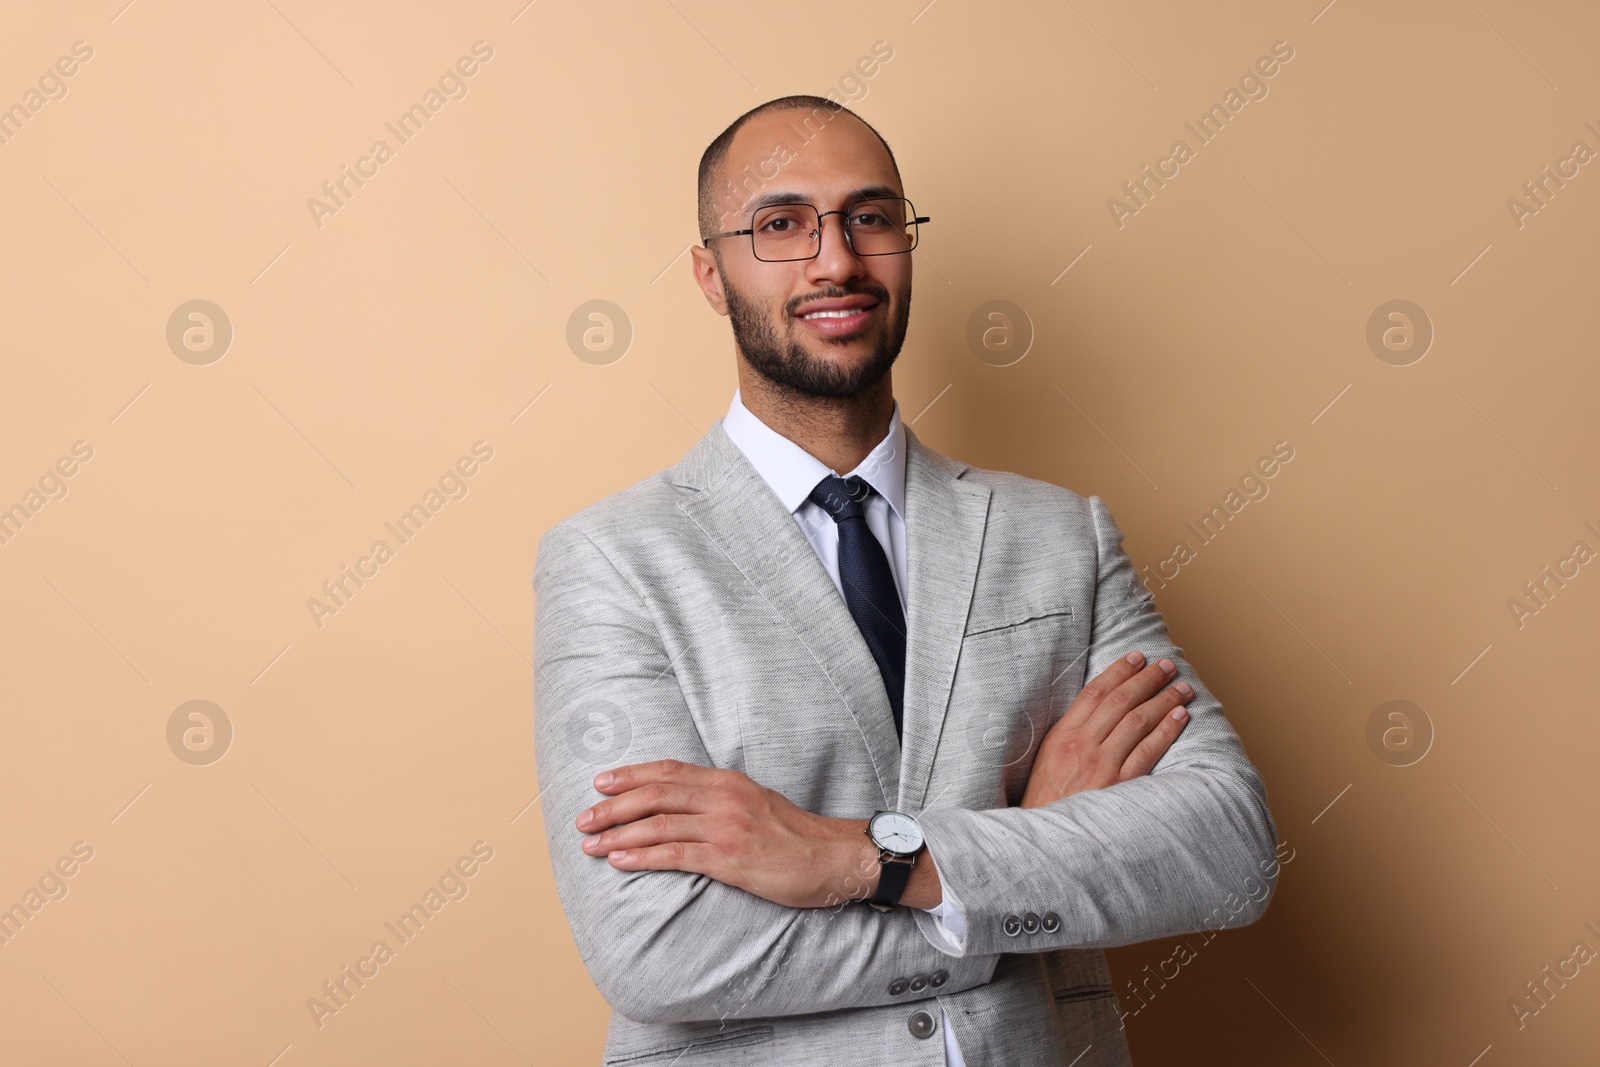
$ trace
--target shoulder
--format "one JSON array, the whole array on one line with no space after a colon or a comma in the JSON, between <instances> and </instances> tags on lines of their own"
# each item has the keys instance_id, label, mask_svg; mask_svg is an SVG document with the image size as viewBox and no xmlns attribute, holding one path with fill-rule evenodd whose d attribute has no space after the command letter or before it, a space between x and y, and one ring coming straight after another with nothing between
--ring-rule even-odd
<instances>
[{"instance_id":1,"label":"shoulder","mask_svg":"<svg viewBox=\"0 0 1600 1067\"><path fill-rule=\"evenodd\" d=\"M669 549L695 530L694 522L684 510L685 502L699 493L716 490L734 472L740 460L739 452L718 421L674 464L594 502L556 523L542 536L538 550L541 560L547 548L589 542L592 550L600 550L617 565L620 560L637 554Z\"/></svg>"},{"instance_id":2,"label":"shoulder","mask_svg":"<svg viewBox=\"0 0 1600 1067\"><path fill-rule=\"evenodd\" d=\"M681 535L686 518L678 506L681 490L675 485L669 469L658 472L598 500L562 519L546 530L539 540L537 559L543 561L566 546L588 544L608 557L630 544L651 543Z\"/></svg>"},{"instance_id":3,"label":"shoulder","mask_svg":"<svg viewBox=\"0 0 1600 1067\"><path fill-rule=\"evenodd\" d=\"M1113 556L1120 550L1123 534L1102 497L1082 492L1011 471L988 469L938 453L918 439L917 444L935 466L964 483L982 485L991 492L987 536L997 542L1012 540L1020 551L1031 545L1034 552L1062 551L1070 555L1086 552Z\"/></svg>"},{"instance_id":4,"label":"shoulder","mask_svg":"<svg viewBox=\"0 0 1600 1067\"><path fill-rule=\"evenodd\" d=\"M989 469L940 457L941 461L958 470L961 482L985 486L990 492L990 528L1012 529L1021 536L1046 536L1053 533L1076 539L1102 536L1115 529L1103 500L1095 495L1086 495L1072 489L1011 471Z\"/></svg>"}]
</instances>

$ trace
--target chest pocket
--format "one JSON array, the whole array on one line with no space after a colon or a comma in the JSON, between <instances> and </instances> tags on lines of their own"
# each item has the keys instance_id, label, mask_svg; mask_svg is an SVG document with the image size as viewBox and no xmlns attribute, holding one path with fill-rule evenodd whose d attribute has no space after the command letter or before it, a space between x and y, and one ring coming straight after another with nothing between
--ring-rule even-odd
<instances>
[{"instance_id":1,"label":"chest pocket","mask_svg":"<svg viewBox=\"0 0 1600 1067\"><path fill-rule=\"evenodd\" d=\"M1065 616L1070 619L1073 615L1071 607L1060 600L1042 599L1034 603L1018 604L1014 599L993 607L980 616L976 610L969 622L963 639L969 638L1002 630L1009 630Z\"/></svg>"},{"instance_id":2,"label":"chest pocket","mask_svg":"<svg viewBox=\"0 0 1600 1067\"><path fill-rule=\"evenodd\" d=\"M969 621L962 643L962 661L996 670L1001 662L1008 665L1002 676L994 679L1028 703L1069 690L1068 700L1059 706L1062 712L1081 686L1081 671L1085 657L1087 634L1080 632L1079 620L1065 600L1040 597L1032 602L1017 603L1015 598Z\"/></svg>"},{"instance_id":3,"label":"chest pocket","mask_svg":"<svg viewBox=\"0 0 1600 1067\"><path fill-rule=\"evenodd\" d=\"M973 764L971 781L984 781L993 795L974 799L982 806L1004 806L1020 800L1036 750L1047 730L1063 713L1080 686L1084 646L1078 618L1063 599L1041 597L1031 601L1012 599L989 605L980 615L976 607L963 638L952 697L950 724L957 724L956 738ZM1079 659L1076 671L1070 661Z\"/></svg>"}]
</instances>

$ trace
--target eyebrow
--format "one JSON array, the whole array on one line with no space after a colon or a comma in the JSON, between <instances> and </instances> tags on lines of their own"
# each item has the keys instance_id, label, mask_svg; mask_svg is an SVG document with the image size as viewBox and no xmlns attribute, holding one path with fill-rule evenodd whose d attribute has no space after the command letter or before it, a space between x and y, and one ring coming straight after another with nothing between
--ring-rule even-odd
<instances>
[{"instance_id":1,"label":"eyebrow","mask_svg":"<svg viewBox=\"0 0 1600 1067\"><path fill-rule=\"evenodd\" d=\"M751 214L764 208L780 204L795 203L812 203L806 195L793 191L778 191L763 194L743 204L742 210ZM848 202L853 203L861 200L876 199L901 199L903 194L893 189L879 184L856 189Z\"/></svg>"}]
</instances>

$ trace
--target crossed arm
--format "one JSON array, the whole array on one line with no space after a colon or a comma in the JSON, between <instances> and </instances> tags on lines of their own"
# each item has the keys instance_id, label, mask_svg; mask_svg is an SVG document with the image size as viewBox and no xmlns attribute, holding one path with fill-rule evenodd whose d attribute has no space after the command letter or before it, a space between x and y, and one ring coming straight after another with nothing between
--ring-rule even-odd
<instances>
[{"instance_id":1,"label":"crossed arm","mask_svg":"<svg viewBox=\"0 0 1600 1067\"><path fill-rule=\"evenodd\" d=\"M595 790L610 797L580 811L575 820L584 853L605 859L618 870L673 870L701 874L791 908L818 908L872 895L879 873L877 850L865 835L867 820L830 818L808 812L740 772L664 759L603 770L594 779ZM1178 668L1170 658L1149 664L1141 652L1133 651L1117 659L1084 689L1048 734L1034 762L1020 808L1042 807L1078 792L1102 788L1146 774L1172 744L1188 719L1181 702L1194 692L1187 681L1162 689ZM926 910L942 903L943 893L935 862L917 863L900 903Z\"/></svg>"},{"instance_id":2,"label":"crossed arm","mask_svg":"<svg viewBox=\"0 0 1600 1067\"><path fill-rule=\"evenodd\" d=\"M542 812L555 883L583 960L605 999L623 1016L643 1022L684 1022L787 1015L895 1003L986 985L1000 957L974 954L958 960L938 950L919 929L908 908L885 913L823 896L811 907L790 906L759 894L788 895L772 887L795 876L810 851L791 853L776 871L756 867L745 847L734 844L731 851L749 889L680 869L629 867L584 853L575 817L596 799L594 777L619 762L609 754L704 767L710 763L649 610L634 589L581 530L558 525L542 539L534 577L536 600L534 681L535 743ZM942 988L891 997L887 989L896 977L942 970L949 975ZM826 823L807 813L806 826Z\"/></svg>"},{"instance_id":3,"label":"crossed arm","mask_svg":"<svg viewBox=\"0 0 1600 1067\"><path fill-rule=\"evenodd\" d=\"M557 526L541 544L536 575L536 746L547 833L557 884L581 953L602 993L622 1015L648 1022L803 1013L905 1001L886 992L894 976L947 970L946 994L988 982L1000 953L1122 944L1199 928L1249 879L1273 884L1266 866L1277 844L1262 785L1215 699L1192 676L1121 547L1121 536L1097 497L1091 499L1101 549L1088 684L1040 745L1021 807L984 812L940 807L919 813L933 862L918 862L901 908L887 914L845 904L874 889L877 863L861 819L832 819L806 812L738 772L710 768L646 606L582 532ZM643 762L602 768L582 761L568 741L608 709L624 709ZM925 909L940 903L945 883L962 905L968 931L960 953L952 956ZM1036 906L1060 913L1060 927L1022 940L1000 932L1005 915ZM1249 904L1241 921L1251 922L1266 908L1267 896Z\"/></svg>"}]
</instances>

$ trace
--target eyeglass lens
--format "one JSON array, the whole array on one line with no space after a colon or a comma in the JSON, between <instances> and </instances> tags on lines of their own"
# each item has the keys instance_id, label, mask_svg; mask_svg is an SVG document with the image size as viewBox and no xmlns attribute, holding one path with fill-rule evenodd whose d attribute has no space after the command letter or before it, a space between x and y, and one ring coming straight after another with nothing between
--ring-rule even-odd
<instances>
[{"instance_id":1,"label":"eyeglass lens","mask_svg":"<svg viewBox=\"0 0 1600 1067\"><path fill-rule=\"evenodd\" d=\"M873 199L855 202L848 207L844 216L848 239L854 252L859 255L877 255L910 252L916 245L917 229L908 201L901 199ZM815 206L797 203L775 205L756 211L752 224L754 248L758 259L773 261L807 259L816 255L820 244L821 218Z\"/></svg>"}]
</instances>

